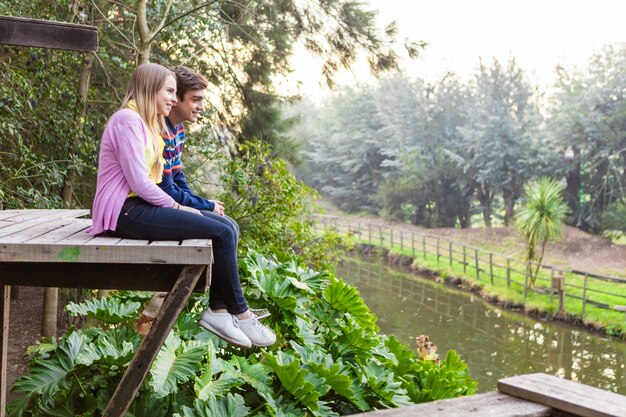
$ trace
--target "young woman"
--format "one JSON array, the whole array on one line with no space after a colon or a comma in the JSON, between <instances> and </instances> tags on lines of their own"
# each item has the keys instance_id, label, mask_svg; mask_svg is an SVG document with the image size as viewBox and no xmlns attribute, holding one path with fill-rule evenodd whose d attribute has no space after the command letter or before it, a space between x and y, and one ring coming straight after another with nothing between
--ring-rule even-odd
<instances>
[{"instance_id":1,"label":"young woman","mask_svg":"<svg viewBox=\"0 0 626 417\"><path fill-rule=\"evenodd\" d=\"M276 339L275 333L260 323L250 311L242 292L238 274L236 254L236 238L232 229L223 223L202 215L196 209L178 204L155 184L161 182L163 167L163 142L160 133L166 129L164 118L177 103L176 90L176 80L171 70L156 64L142 64L132 74L122 106L108 121L102 137L99 159L97 185L92 212L93 225L87 232L94 234L107 233L113 236L132 239L159 240L212 239L214 256L213 279L209 295L209 307L203 313L199 322L205 328L231 343L244 347L272 345Z\"/></svg>"}]
</instances>

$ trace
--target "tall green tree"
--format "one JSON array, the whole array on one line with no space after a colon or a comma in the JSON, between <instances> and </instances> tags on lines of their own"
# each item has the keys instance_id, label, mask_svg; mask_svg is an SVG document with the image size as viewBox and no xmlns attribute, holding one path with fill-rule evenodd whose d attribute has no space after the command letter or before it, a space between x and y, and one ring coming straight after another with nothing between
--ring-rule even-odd
<instances>
[{"instance_id":1,"label":"tall green tree","mask_svg":"<svg viewBox=\"0 0 626 417\"><path fill-rule=\"evenodd\" d=\"M486 227L492 227L492 205L497 194L502 196L505 211L504 218L506 225L512 224L514 214L514 204L519 197L526 181L532 177L535 168L533 164L535 151L532 139L539 121L539 112L533 107L532 88L525 78L523 71L512 58L504 65L494 58L489 66L481 62L475 77L474 92L474 103L469 107L467 125L460 129L469 153L466 170L472 172L476 181L477 198L481 205Z\"/></svg>"},{"instance_id":2,"label":"tall green tree","mask_svg":"<svg viewBox=\"0 0 626 417\"><path fill-rule=\"evenodd\" d=\"M560 69L556 93L553 99L549 128L555 145L562 155L560 167L565 173L567 180L565 195L572 212L571 223L590 231L600 232L605 224L602 220L604 211L613 211L625 197L624 188L626 184L626 80L624 73L626 69L626 45L622 44L607 45L603 50L593 56L586 71Z\"/></svg>"}]
</instances>

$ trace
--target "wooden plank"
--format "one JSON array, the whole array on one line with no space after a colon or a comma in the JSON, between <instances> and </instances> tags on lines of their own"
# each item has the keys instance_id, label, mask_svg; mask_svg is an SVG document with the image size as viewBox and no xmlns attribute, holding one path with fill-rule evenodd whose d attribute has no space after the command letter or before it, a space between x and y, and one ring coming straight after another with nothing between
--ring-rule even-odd
<instances>
[{"instance_id":1,"label":"wooden plank","mask_svg":"<svg viewBox=\"0 0 626 417\"><path fill-rule=\"evenodd\" d=\"M13 243L19 243L27 241L45 234L51 231L54 231L70 223L71 219L58 219L48 222L35 222L28 228L1 238L0 241L2 244Z\"/></svg>"},{"instance_id":2,"label":"wooden plank","mask_svg":"<svg viewBox=\"0 0 626 417\"><path fill-rule=\"evenodd\" d=\"M0 262L31 262L35 263L48 262L56 262L99 263L152 264L201 265L208 265L212 263L212 247L208 245L204 247L191 247L177 246L175 250L170 246L136 246L115 244L117 239L113 238L96 237L82 245L67 245L63 239L55 244L3 243L0 239Z\"/></svg>"},{"instance_id":3,"label":"wooden plank","mask_svg":"<svg viewBox=\"0 0 626 417\"><path fill-rule=\"evenodd\" d=\"M163 246L167 246L172 247L172 246L177 247L175 246L180 246L180 242L178 241L152 241L150 244L151 247Z\"/></svg>"},{"instance_id":4,"label":"wooden plank","mask_svg":"<svg viewBox=\"0 0 626 417\"><path fill-rule=\"evenodd\" d=\"M86 230L87 226L84 222L80 221L72 220L68 220L67 219L68 223L57 229L51 231L35 238L28 240L28 243L33 243L41 244L54 243L67 238L74 235L78 232Z\"/></svg>"},{"instance_id":5,"label":"wooden plank","mask_svg":"<svg viewBox=\"0 0 626 417\"><path fill-rule=\"evenodd\" d=\"M8 349L9 327L10 297L10 286L2 285L0 288L0 324L1 328L0 341L0 417L5 417L6 403L7 379L7 365Z\"/></svg>"},{"instance_id":6,"label":"wooden plank","mask_svg":"<svg viewBox=\"0 0 626 417\"><path fill-rule=\"evenodd\" d=\"M49 263L17 263L5 262L0 264L0 285L10 285L69 288L110 289L153 291L170 291L182 269L183 265L168 265L156 264L152 265L130 264ZM204 292L208 285L204 278L198 282L196 292Z\"/></svg>"},{"instance_id":7,"label":"wooden plank","mask_svg":"<svg viewBox=\"0 0 626 417\"><path fill-rule=\"evenodd\" d=\"M626 417L626 397L615 393L541 373L510 377L498 381L498 390L504 393L545 405L579 416L588 417Z\"/></svg>"},{"instance_id":8,"label":"wooden plank","mask_svg":"<svg viewBox=\"0 0 626 417\"><path fill-rule=\"evenodd\" d=\"M204 268L197 266L187 266L183 270L173 289L167 297L161 309L148 334L143 340L132 360L105 411L102 417L118 417L124 415L137 393L140 386L148 372L161 347L169 334L180 313L185 306Z\"/></svg>"},{"instance_id":9,"label":"wooden plank","mask_svg":"<svg viewBox=\"0 0 626 417\"><path fill-rule=\"evenodd\" d=\"M81 245L95 238L95 236L89 234L85 231L91 224L90 222L86 222L85 225L85 229L84 229L73 234L56 242L57 244L72 245ZM1 243L1 238L0 241Z\"/></svg>"},{"instance_id":10,"label":"wooden plank","mask_svg":"<svg viewBox=\"0 0 626 417\"><path fill-rule=\"evenodd\" d=\"M37 47L71 50L86 52L95 52L98 48L98 31L96 27L92 26L33 19L4 16L0 16L0 44L6 44L22 46Z\"/></svg>"},{"instance_id":11,"label":"wooden plank","mask_svg":"<svg viewBox=\"0 0 626 417\"><path fill-rule=\"evenodd\" d=\"M65 209L51 210L41 210L37 209L35 210L21 210L17 215L12 217L11 220L17 222L34 221L32 220L42 221L60 217L73 211Z\"/></svg>"},{"instance_id":12,"label":"wooden plank","mask_svg":"<svg viewBox=\"0 0 626 417\"><path fill-rule=\"evenodd\" d=\"M437 401L398 408L375 411L352 415L352 417L467 417L546 417L551 416L551 408L544 405L538 404L497 392L490 392L482 394Z\"/></svg>"},{"instance_id":13,"label":"wooden plank","mask_svg":"<svg viewBox=\"0 0 626 417\"><path fill-rule=\"evenodd\" d=\"M8 210L1 210L0 213L0 219L9 219L22 213L23 211L24 210L10 209Z\"/></svg>"}]
</instances>

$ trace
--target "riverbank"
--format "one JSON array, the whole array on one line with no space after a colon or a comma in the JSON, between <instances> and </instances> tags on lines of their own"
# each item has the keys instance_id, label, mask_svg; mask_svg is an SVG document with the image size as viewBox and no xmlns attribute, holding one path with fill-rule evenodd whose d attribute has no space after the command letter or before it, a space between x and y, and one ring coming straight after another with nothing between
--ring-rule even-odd
<instances>
[{"instance_id":1,"label":"riverbank","mask_svg":"<svg viewBox=\"0 0 626 417\"><path fill-rule=\"evenodd\" d=\"M406 224L390 222L368 216L325 215L322 223L351 235L354 244L361 245L360 252L389 258L390 262L407 267L418 273L473 293L493 304L511 310L520 311L537 318L563 321L611 336L626 338L626 282L623 277L626 272L626 247L614 245L599 237L592 236L573 228L566 228L565 239L547 248L545 265L536 282L530 282L523 260L524 244L510 228L476 229L425 229ZM559 293L551 290L551 278L563 276L563 302L559 304ZM612 272L613 276L595 275L597 271ZM574 266L583 270L571 270Z\"/></svg>"},{"instance_id":2,"label":"riverbank","mask_svg":"<svg viewBox=\"0 0 626 417\"><path fill-rule=\"evenodd\" d=\"M449 268L435 267L431 265L426 265L419 259L406 255L393 252L386 248L366 243L359 243L352 251L367 259L381 259L405 272L409 272L422 279L427 279L438 283L442 283L452 288L474 294L490 304L506 310L523 313L536 319L558 321L586 329L601 334L626 340L626 332L622 324L601 323L590 320L583 320L579 315L567 313L558 314L538 306L528 306L518 300L508 299L502 295L492 293L482 284L477 282L470 278L452 273Z\"/></svg>"}]
</instances>

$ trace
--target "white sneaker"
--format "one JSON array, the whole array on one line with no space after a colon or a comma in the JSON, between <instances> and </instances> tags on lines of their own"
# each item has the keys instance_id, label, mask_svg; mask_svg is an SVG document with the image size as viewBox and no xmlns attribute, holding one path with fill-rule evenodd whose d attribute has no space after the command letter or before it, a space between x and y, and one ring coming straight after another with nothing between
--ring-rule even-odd
<instances>
[{"instance_id":1,"label":"white sneaker","mask_svg":"<svg viewBox=\"0 0 626 417\"><path fill-rule=\"evenodd\" d=\"M203 327L223 339L232 344L246 348L250 348L252 345L251 341L248 336L244 333L240 327L240 320L229 313L213 313L209 307L203 313L198 323Z\"/></svg>"},{"instance_id":2,"label":"white sneaker","mask_svg":"<svg viewBox=\"0 0 626 417\"><path fill-rule=\"evenodd\" d=\"M248 319L239 319L239 324L240 328L249 339L253 345L262 347L266 346L270 346L274 344L276 340L276 336L274 332L267 327L261 324L256 316L253 314Z\"/></svg>"}]
</instances>

